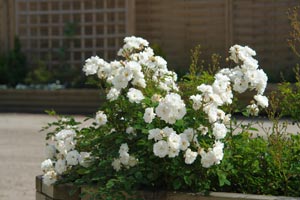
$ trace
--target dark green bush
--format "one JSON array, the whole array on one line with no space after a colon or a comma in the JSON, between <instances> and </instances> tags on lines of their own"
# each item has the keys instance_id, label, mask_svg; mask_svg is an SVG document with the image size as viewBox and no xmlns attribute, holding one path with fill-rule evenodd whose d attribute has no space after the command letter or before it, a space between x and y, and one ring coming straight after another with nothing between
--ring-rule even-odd
<instances>
[{"instance_id":1,"label":"dark green bush","mask_svg":"<svg viewBox=\"0 0 300 200\"><path fill-rule=\"evenodd\" d=\"M14 47L15 48L11 50L7 53L2 55L0 55L0 75L1 73L0 80L0 84L5 84L9 86L15 86L19 83L23 83L27 73L27 64L26 57L21 51L21 46L19 38L15 38Z\"/></svg>"}]
</instances>

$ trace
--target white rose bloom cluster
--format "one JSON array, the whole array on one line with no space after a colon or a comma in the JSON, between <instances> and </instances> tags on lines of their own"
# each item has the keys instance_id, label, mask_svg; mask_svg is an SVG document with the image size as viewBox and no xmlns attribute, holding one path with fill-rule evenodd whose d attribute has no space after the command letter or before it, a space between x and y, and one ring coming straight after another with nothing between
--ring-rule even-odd
<instances>
[{"instance_id":1,"label":"white rose bloom cluster","mask_svg":"<svg viewBox=\"0 0 300 200\"><path fill-rule=\"evenodd\" d=\"M95 120L98 126L102 126L106 124L107 122L107 118L106 114L102 111L98 111L96 114Z\"/></svg>"},{"instance_id":2,"label":"white rose bloom cluster","mask_svg":"<svg viewBox=\"0 0 300 200\"><path fill-rule=\"evenodd\" d=\"M234 90L240 93L244 92L248 89L253 90L253 89L257 91L257 95L254 96L254 99L258 102L252 104L247 107L249 114L253 115L257 115L259 110L258 106L264 108L268 106L268 101L267 97L263 96L267 83L268 78L262 69L258 69L258 61L252 57L256 55L256 52L247 46L243 47L239 45L235 45L230 48L230 52L231 56L229 57L238 65L229 71L228 68L226 73L230 72L229 76L233 84L233 90Z\"/></svg>"},{"instance_id":3,"label":"white rose bloom cluster","mask_svg":"<svg viewBox=\"0 0 300 200\"><path fill-rule=\"evenodd\" d=\"M138 160L133 156L129 155L129 148L127 144L128 143L124 143L120 146L119 153L119 158L115 158L113 162L112 163L112 167L117 171L121 170L122 166L126 168L132 167L136 165L138 162Z\"/></svg>"},{"instance_id":4,"label":"white rose bloom cluster","mask_svg":"<svg viewBox=\"0 0 300 200\"><path fill-rule=\"evenodd\" d=\"M104 66L108 64L102 59L101 59L97 56L92 56L92 57L88 59L85 62L85 66L84 64L83 70L87 76L90 75L96 74L97 73L99 68L102 66Z\"/></svg>"},{"instance_id":5,"label":"white rose bloom cluster","mask_svg":"<svg viewBox=\"0 0 300 200\"><path fill-rule=\"evenodd\" d=\"M46 149L46 155L47 159L41 163L41 168L44 174L43 177L43 181L46 185L50 185L56 182L58 176L64 173L68 169L74 166L79 164L85 167L88 167L91 158L90 153L86 152L79 152L75 149L76 141L75 136L76 138L76 132L71 129L64 129L55 134L55 136L49 141L53 144L47 144Z\"/></svg>"},{"instance_id":6,"label":"white rose bloom cluster","mask_svg":"<svg viewBox=\"0 0 300 200\"><path fill-rule=\"evenodd\" d=\"M127 96L132 103L140 103L143 98L143 93L136 88L146 88L147 84L146 80L150 80L156 83L159 88L168 92L173 90L175 91L179 90L176 84L177 77L176 73L168 70L166 61L161 56L154 56L153 50L148 45L150 44L145 40L141 38L132 36L124 39L125 44L119 51L117 54L127 59L126 60L107 62L96 56L94 56L86 60L83 70L87 76L97 74L99 78L104 80L112 87L110 87L106 97L109 101L113 101L117 100L123 90L130 87Z\"/></svg>"},{"instance_id":7,"label":"white rose bloom cluster","mask_svg":"<svg viewBox=\"0 0 300 200\"><path fill-rule=\"evenodd\" d=\"M212 165L219 164L220 162L223 158L224 153L223 152L224 144L222 142L218 141L216 141L213 147L214 148L209 148L207 152L206 153L203 149L200 151L201 159L201 163L203 167L208 168L212 166Z\"/></svg>"},{"instance_id":8,"label":"white rose bloom cluster","mask_svg":"<svg viewBox=\"0 0 300 200\"><path fill-rule=\"evenodd\" d=\"M170 93L165 96L165 98L161 99L158 106L156 107L155 112L157 115L159 117L166 122L170 124L174 124L176 121L177 120L182 119L186 113L186 109L184 101L182 100L180 95L175 93Z\"/></svg>"},{"instance_id":9,"label":"white rose bloom cluster","mask_svg":"<svg viewBox=\"0 0 300 200\"><path fill-rule=\"evenodd\" d=\"M156 115L154 112L154 108L146 108L145 111L143 118L146 123L150 123L152 122Z\"/></svg>"},{"instance_id":10,"label":"white rose bloom cluster","mask_svg":"<svg viewBox=\"0 0 300 200\"><path fill-rule=\"evenodd\" d=\"M252 105L247 106L247 111L252 115L257 115L259 111L258 105L264 108L268 106L268 98L262 95L265 89L267 82L267 77L263 70L258 68L258 61L252 57L256 55L255 51L248 47L244 47L237 45L230 48L230 58L238 65L232 69L227 68L223 69L215 75L215 79L212 85L202 84L196 88L202 93L190 96L190 100L193 102L192 106L195 111L202 109L207 114L209 123L211 124L212 130L212 134L215 140L215 144L213 148L209 149L206 153L204 149L200 150L201 162L204 167L209 167L214 164L218 164L223 157L223 150L224 144L219 141L226 136L227 130L226 125L230 120L230 115L228 115L219 107L227 104L231 104L233 97L233 91L240 93L244 92L248 89L252 90L255 89L258 94L254 96L257 104L253 103Z\"/></svg>"},{"instance_id":11,"label":"white rose bloom cluster","mask_svg":"<svg viewBox=\"0 0 300 200\"><path fill-rule=\"evenodd\" d=\"M87 59L83 69L86 75L90 75L97 74L99 79L104 80L107 84L107 93L106 97L109 101L124 100L134 104L134 108L141 108L143 115L138 111L138 116L143 118L146 127L152 127L148 132L148 140L154 141L153 148L153 154L160 158L168 157L173 158L179 156L181 151L186 164L193 164L199 155L203 167L209 167L219 163L223 158L223 154L224 144L220 141L225 138L228 130L226 126L230 123L231 116L222 110L222 106L231 104L233 100L233 96L235 92L242 93L248 90L256 90L257 94L254 97L255 102L247 107L248 112L253 115L257 115L260 107L264 108L268 106L268 99L263 95L267 82L267 77L263 70L258 68L258 61L252 57L257 53L253 50L246 46L235 45L229 49L230 54L229 58L235 62L236 66L231 69L227 68L223 69L216 73L212 84L202 84L197 87L198 93L190 96L189 99L192 103L192 109L205 116L205 124L201 125L196 121L197 127L187 128L181 133L177 133L174 127L169 127L164 124L175 125L178 120L184 119L189 109L180 95L179 89L176 83L177 79L177 73L168 70L167 63L162 57L154 55L154 51L149 46L149 42L141 38L133 36L125 38L123 47L118 51L118 55L122 57L123 60L107 62L95 56ZM135 157L129 155L129 146L125 143L121 145L119 152L119 157L114 159L112 166L117 172L123 167L127 168L136 165L137 161ZM135 118L131 121L130 117L124 116L124 122L128 122L126 132L128 136L133 137L139 134L139 128L134 129ZM96 121L99 127L107 124L107 117L102 110L96 113ZM205 148L201 147L201 138L206 137L211 141L211 148ZM76 151L69 155L69 165L76 164ZM119 130L112 128L111 133L118 133ZM161 123L155 123L160 120L164 121ZM154 126L160 124L158 128Z\"/></svg>"},{"instance_id":12,"label":"white rose bloom cluster","mask_svg":"<svg viewBox=\"0 0 300 200\"><path fill-rule=\"evenodd\" d=\"M155 144L153 146L153 151L154 155L163 158L167 156L171 158L177 157L179 155L180 151L184 151L185 163L187 164L191 164L196 160L198 153L193 151L189 148L192 143L197 143L197 135L196 135L194 130L191 128L186 129L183 133L177 134L173 129L169 127L166 127L162 129L157 129L159 128L149 130L148 140L154 140Z\"/></svg>"}]
</instances>

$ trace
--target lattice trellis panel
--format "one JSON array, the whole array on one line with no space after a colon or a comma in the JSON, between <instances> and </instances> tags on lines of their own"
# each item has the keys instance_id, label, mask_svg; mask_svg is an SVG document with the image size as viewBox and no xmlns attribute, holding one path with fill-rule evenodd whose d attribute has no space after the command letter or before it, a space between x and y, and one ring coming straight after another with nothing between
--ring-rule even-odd
<instances>
[{"instance_id":1,"label":"lattice trellis panel","mask_svg":"<svg viewBox=\"0 0 300 200\"><path fill-rule=\"evenodd\" d=\"M132 0L16 0L16 34L20 37L23 48L27 54L30 60L41 60L46 61L51 66L60 63L62 58L66 62L74 66L81 65L85 59L93 55L97 55L106 59L111 60L115 58L116 52L121 47L124 36L132 34L132 30L129 29L131 16L133 12L131 10Z\"/></svg>"}]
</instances>

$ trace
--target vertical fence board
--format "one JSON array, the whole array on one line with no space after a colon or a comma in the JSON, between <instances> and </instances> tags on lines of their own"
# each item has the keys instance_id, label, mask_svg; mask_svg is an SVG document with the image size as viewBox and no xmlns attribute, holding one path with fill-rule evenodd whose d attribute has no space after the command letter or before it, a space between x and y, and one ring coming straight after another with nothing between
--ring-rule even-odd
<instances>
[{"instance_id":1,"label":"vertical fence board","mask_svg":"<svg viewBox=\"0 0 300 200\"><path fill-rule=\"evenodd\" d=\"M14 22L15 18L15 1L13 0L0 0L0 42L1 46L0 49L0 53L4 53L13 48L14 44L15 30L15 26Z\"/></svg>"}]
</instances>

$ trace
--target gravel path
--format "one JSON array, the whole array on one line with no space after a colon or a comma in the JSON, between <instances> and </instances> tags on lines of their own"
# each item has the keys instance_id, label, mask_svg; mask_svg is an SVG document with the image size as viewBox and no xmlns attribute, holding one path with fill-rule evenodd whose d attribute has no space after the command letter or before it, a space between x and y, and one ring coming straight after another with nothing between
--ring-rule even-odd
<instances>
[{"instance_id":1,"label":"gravel path","mask_svg":"<svg viewBox=\"0 0 300 200\"><path fill-rule=\"evenodd\" d=\"M34 114L5 114L1 113L0 116L0 186L0 200L35 200L35 176L41 174L40 165L44 158L44 142L45 134L38 131L47 123L55 119L46 115Z\"/></svg>"},{"instance_id":2,"label":"gravel path","mask_svg":"<svg viewBox=\"0 0 300 200\"><path fill-rule=\"evenodd\" d=\"M54 120L54 118L46 115L36 114L6 114L0 113L0 200L35 200L35 176L41 173L40 168L40 164L44 159L44 143L45 133L40 133L39 131L46 123ZM289 126L289 132L300 132L299 128L295 126ZM266 121L265 125L270 127L270 122ZM81 120L84 118L79 116L75 119Z\"/></svg>"}]
</instances>

